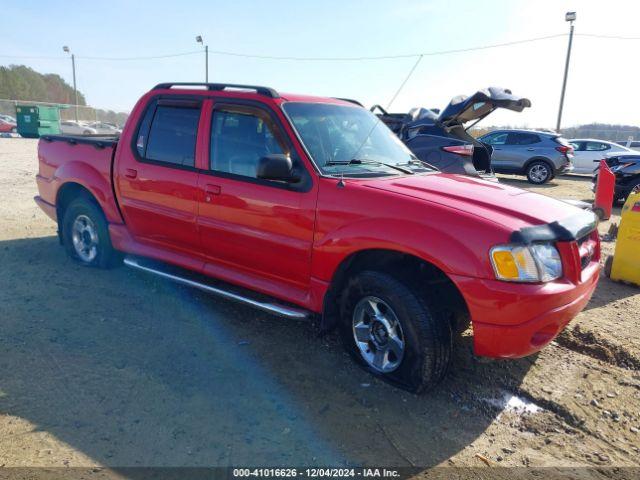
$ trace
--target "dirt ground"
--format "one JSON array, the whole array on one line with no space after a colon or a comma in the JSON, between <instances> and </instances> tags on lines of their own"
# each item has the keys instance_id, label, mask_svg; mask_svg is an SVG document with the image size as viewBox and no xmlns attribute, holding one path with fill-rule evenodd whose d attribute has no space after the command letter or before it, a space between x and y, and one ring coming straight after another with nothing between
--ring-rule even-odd
<instances>
[{"instance_id":1,"label":"dirt ground","mask_svg":"<svg viewBox=\"0 0 640 480\"><path fill-rule=\"evenodd\" d=\"M314 324L283 320L124 268L102 271L80 267L67 258L57 241L54 224L33 202L37 164L36 140L0 139L0 437L0 466L61 467L86 466L341 465L434 466L438 465L484 467L507 466L605 467L640 466L640 289L613 283L603 276L591 302L558 339L536 356L512 361L483 361L472 356L470 331L459 341L452 373L436 391L416 397L377 381L349 361L336 336L319 337ZM559 198L592 199L589 179L575 176L556 179L536 189L517 177L501 177L504 182ZM604 252L612 254L614 243L603 242ZM608 230L608 222L600 225L601 234Z\"/></svg>"}]
</instances>

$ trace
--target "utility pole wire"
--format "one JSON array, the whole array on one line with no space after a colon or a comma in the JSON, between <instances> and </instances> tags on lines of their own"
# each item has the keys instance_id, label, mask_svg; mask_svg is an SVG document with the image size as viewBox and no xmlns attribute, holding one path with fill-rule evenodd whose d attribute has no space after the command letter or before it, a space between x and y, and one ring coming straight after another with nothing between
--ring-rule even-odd
<instances>
[{"instance_id":1,"label":"utility pole wire","mask_svg":"<svg viewBox=\"0 0 640 480\"><path fill-rule=\"evenodd\" d=\"M576 33L575 36L595 38L605 39L626 40L640 40L640 37L619 36L615 35L605 35L585 33Z\"/></svg>"},{"instance_id":2,"label":"utility pole wire","mask_svg":"<svg viewBox=\"0 0 640 480\"><path fill-rule=\"evenodd\" d=\"M302 61L361 61L395 59L410 58L424 56L431 56L482 50L533 42L562 37L566 36L566 33L559 34L481 46L437 51L375 56L339 57L314 57L280 56L249 54L229 51L217 50L209 50L210 54L267 60ZM178 53L152 56L120 57L86 56L77 55L77 58L89 60L122 61L129 61L153 59L159 59L191 55L201 53L201 51L190 51ZM64 59L64 57L45 57L47 56L34 57L7 55L0 55L0 58L19 58Z\"/></svg>"},{"instance_id":3,"label":"utility pole wire","mask_svg":"<svg viewBox=\"0 0 640 480\"><path fill-rule=\"evenodd\" d=\"M136 61L143 60L160 59L192 55L196 54L200 54L203 52L200 50L196 51L182 52L180 53L151 56L125 57L110 57L88 56L77 56L80 58L87 60L93 60L116 61Z\"/></svg>"},{"instance_id":4,"label":"utility pole wire","mask_svg":"<svg viewBox=\"0 0 640 480\"><path fill-rule=\"evenodd\" d=\"M431 56L482 50L533 42L567 36L566 33L557 34L514 41L473 47L427 52L422 52L392 55L372 56L346 57L307 57L285 56L256 55L216 50L212 50L211 53L222 55L269 60L315 61L359 61L378 60L408 58L424 56Z\"/></svg>"},{"instance_id":5,"label":"utility pole wire","mask_svg":"<svg viewBox=\"0 0 640 480\"><path fill-rule=\"evenodd\" d=\"M282 56L251 54L219 50L209 50L209 54L266 60L291 61L365 61L410 58L425 56L433 56L467 52L497 48L535 42L568 36L567 32L558 34L500 43L473 47L425 52L389 55L371 56L337 57L314 57ZM84 56L76 55L78 59L105 61L129 61L163 59L198 54L202 51L188 51L169 54L150 56L122 57ZM615 40L640 40L640 37L605 35L586 33L577 33L576 36ZM66 60L65 56L36 56L8 55L0 54L0 58L21 59L39 59Z\"/></svg>"},{"instance_id":6,"label":"utility pole wire","mask_svg":"<svg viewBox=\"0 0 640 480\"><path fill-rule=\"evenodd\" d=\"M409 72L408 74L399 87L387 105L386 109L388 110L397 97L408 81L413 74L424 55L420 55Z\"/></svg>"}]
</instances>

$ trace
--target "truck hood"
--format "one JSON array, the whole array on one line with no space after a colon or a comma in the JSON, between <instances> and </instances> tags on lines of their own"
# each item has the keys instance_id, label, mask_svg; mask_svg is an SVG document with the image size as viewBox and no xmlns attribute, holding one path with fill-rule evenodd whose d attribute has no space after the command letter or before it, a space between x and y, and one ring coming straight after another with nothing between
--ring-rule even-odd
<instances>
[{"instance_id":1,"label":"truck hood","mask_svg":"<svg viewBox=\"0 0 640 480\"><path fill-rule=\"evenodd\" d=\"M504 108L515 111L520 112L524 109L531 106L530 100L525 98L516 96L508 89L496 87L490 87L481 90L470 96L461 95L453 98L446 108L439 114L438 119L443 125L462 124L474 120L478 121L485 117L498 108Z\"/></svg>"},{"instance_id":2,"label":"truck hood","mask_svg":"<svg viewBox=\"0 0 640 480\"><path fill-rule=\"evenodd\" d=\"M393 178L379 179L367 182L367 186L400 195L421 199L427 202L440 204L481 217L503 226L512 233L524 231L531 232L533 227L559 224L572 230L572 237L582 236L595 227L595 217L592 212L587 212L570 204L549 197L499 183L491 182L469 176L440 173ZM555 238L562 239L564 235L556 235Z\"/></svg>"}]
</instances>

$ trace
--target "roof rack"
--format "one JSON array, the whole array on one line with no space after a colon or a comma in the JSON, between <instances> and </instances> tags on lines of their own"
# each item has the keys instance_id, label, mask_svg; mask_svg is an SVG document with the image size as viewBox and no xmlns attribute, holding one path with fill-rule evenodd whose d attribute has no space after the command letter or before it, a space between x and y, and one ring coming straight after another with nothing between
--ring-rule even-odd
<instances>
[{"instance_id":1,"label":"roof rack","mask_svg":"<svg viewBox=\"0 0 640 480\"><path fill-rule=\"evenodd\" d=\"M168 82L166 83L161 83L155 86L152 90L166 89L170 89L173 87L177 86L181 87L194 86L206 87L207 90L220 91L228 89L253 90L257 93L263 95L273 98L279 98L280 96L277 91L269 87L249 85L218 83L190 82Z\"/></svg>"}]
</instances>

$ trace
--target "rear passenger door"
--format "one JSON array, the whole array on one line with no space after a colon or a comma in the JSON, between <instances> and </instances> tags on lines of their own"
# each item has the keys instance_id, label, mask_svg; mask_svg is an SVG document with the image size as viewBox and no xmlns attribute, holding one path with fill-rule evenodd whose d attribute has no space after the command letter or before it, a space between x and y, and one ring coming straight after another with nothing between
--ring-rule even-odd
<instances>
[{"instance_id":1,"label":"rear passenger door","mask_svg":"<svg viewBox=\"0 0 640 480\"><path fill-rule=\"evenodd\" d=\"M509 132L505 146L508 153L508 158L505 162L506 166L515 170L522 170L529 159L537 155L544 153L540 147L541 141L540 137L536 134L523 132Z\"/></svg>"},{"instance_id":2,"label":"rear passenger door","mask_svg":"<svg viewBox=\"0 0 640 480\"><path fill-rule=\"evenodd\" d=\"M120 207L128 229L136 241L166 250L191 255L200 255L200 246L196 223L197 211L198 179L199 175L196 162L198 133L201 114L201 101L189 99L159 98L149 104L137 128L131 145L118 145L117 171L115 177Z\"/></svg>"}]
</instances>

